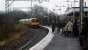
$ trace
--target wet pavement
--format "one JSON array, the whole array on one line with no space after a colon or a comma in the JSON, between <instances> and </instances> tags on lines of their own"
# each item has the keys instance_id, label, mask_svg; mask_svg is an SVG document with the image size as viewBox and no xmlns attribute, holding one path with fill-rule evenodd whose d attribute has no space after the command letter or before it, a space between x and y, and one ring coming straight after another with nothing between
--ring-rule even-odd
<instances>
[{"instance_id":1,"label":"wet pavement","mask_svg":"<svg viewBox=\"0 0 88 50\"><path fill-rule=\"evenodd\" d=\"M67 37L61 36L61 32L59 33L55 33L55 35L51 42L44 50L81 50L81 48L79 42L77 38Z\"/></svg>"}]
</instances>

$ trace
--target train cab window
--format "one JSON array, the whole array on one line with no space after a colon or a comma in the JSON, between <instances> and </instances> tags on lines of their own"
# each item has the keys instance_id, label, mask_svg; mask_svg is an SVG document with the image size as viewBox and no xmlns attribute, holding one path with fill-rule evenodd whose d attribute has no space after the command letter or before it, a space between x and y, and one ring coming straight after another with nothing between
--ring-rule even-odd
<instances>
[{"instance_id":1,"label":"train cab window","mask_svg":"<svg viewBox=\"0 0 88 50\"><path fill-rule=\"evenodd\" d=\"M32 22L39 22L39 20L37 19L32 19Z\"/></svg>"}]
</instances>

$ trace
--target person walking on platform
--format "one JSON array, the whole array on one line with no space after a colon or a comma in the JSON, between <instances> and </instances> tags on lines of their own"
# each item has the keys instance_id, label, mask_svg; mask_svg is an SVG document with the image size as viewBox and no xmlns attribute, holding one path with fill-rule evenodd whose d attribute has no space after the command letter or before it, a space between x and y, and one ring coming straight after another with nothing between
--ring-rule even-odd
<instances>
[{"instance_id":1,"label":"person walking on platform","mask_svg":"<svg viewBox=\"0 0 88 50\"><path fill-rule=\"evenodd\" d=\"M52 32L56 31L55 30L55 23L56 22L52 21Z\"/></svg>"},{"instance_id":2,"label":"person walking on platform","mask_svg":"<svg viewBox=\"0 0 88 50\"><path fill-rule=\"evenodd\" d=\"M77 22L77 21L76 19L73 25L73 29L74 37L78 37L79 33Z\"/></svg>"},{"instance_id":3,"label":"person walking on platform","mask_svg":"<svg viewBox=\"0 0 88 50\"><path fill-rule=\"evenodd\" d=\"M73 23L70 21L69 20L65 27L65 29L66 33L65 31L66 36L71 36L72 34L73 29L72 31L73 27Z\"/></svg>"}]
</instances>

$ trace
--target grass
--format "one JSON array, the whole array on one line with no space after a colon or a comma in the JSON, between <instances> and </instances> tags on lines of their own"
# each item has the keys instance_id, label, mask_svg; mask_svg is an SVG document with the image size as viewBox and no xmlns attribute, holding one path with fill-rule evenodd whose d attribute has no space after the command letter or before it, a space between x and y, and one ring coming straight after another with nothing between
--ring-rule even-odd
<instances>
[{"instance_id":1,"label":"grass","mask_svg":"<svg viewBox=\"0 0 88 50\"><path fill-rule=\"evenodd\" d=\"M16 32L11 32L4 36L2 36L2 38L0 38L0 46L2 46L5 45L6 43L12 42L12 41L15 41L19 39L24 35L25 32L25 29L28 28L24 24L19 23L16 25ZM4 34L3 35L4 35Z\"/></svg>"}]
</instances>

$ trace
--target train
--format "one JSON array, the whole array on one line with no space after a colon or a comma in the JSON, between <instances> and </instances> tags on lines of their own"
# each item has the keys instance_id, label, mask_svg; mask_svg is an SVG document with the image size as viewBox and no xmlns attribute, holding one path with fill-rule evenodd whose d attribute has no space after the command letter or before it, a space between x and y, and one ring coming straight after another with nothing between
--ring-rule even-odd
<instances>
[{"instance_id":1,"label":"train","mask_svg":"<svg viewBox=\"0 0 88 50\"><path fill-rule=\"evenodd\" d=\"M36 27L40 25L40 20L37 18L31 18L27 19L20 19L19 21L20 23L25 24L29 26Z\"/></svg>"}]
</instances>

